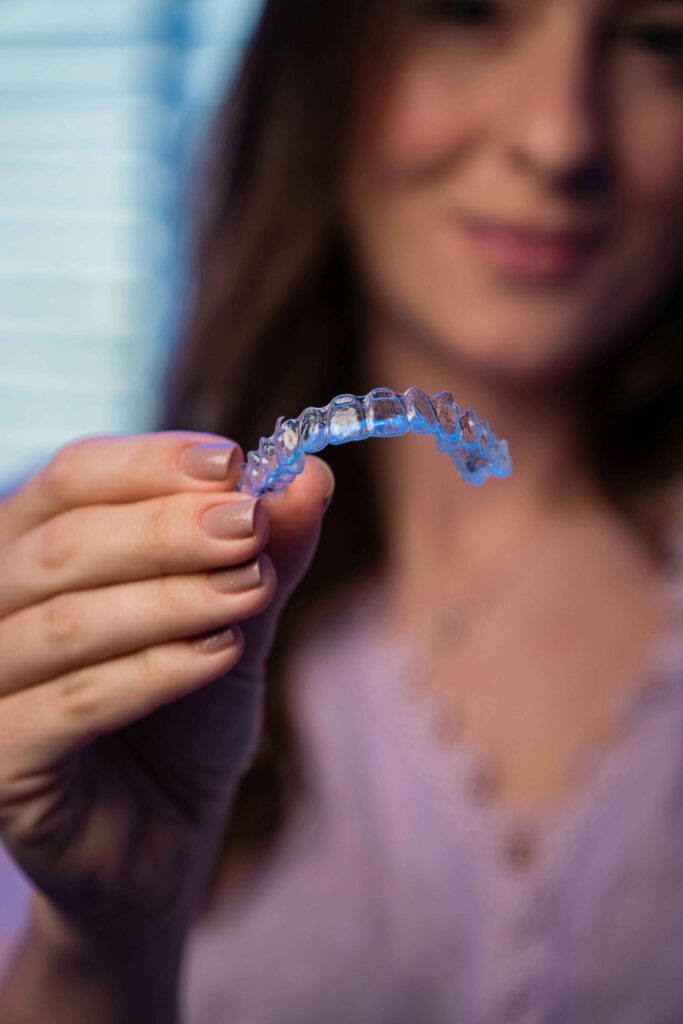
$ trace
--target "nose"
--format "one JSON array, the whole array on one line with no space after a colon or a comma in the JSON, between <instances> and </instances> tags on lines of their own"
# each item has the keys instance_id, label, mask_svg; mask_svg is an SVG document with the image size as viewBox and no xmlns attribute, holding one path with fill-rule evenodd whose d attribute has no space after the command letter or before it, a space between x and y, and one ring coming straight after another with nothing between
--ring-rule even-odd
<instances>
[{"instance_id":1,"label":"nose","mask_svg":"<svg viewBox=\"0 0 683 1024\"><path fill-rule=\"evenodd\" d=\"M589 30L579 17L561 17L539 28L533 40L527 40L527 48L519 53L514 86L509 91L502 109L501 125L508 158L518 166L538 175L554 179L573 179L594 168L604 137L603 113L593 44L589 36Z\"/></svg>"}]
</instances>

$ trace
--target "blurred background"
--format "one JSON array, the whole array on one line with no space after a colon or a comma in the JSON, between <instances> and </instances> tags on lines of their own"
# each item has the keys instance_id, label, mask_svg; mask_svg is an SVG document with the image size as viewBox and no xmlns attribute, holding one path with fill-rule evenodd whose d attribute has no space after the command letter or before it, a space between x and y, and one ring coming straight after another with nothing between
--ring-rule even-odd
<instances>
[{"instance_id":1,"label":"blurred background","mask_svg":"<svg viewBox=\"0 0 683 1024\"><path fill-rule=\"evenodd\" d=\"M187 191L209 116L233 74L241 48L253 28L262 0L31 0L2 0L0 7L0 493L42 465L59 446L80 435L104 432L142 432L152 428L159 400L158 383L175 342L183 293Z\"/></svg>"},{"instance_id":2,"label":"blurred background","mask_svg":"<svg viewBox=\"0 0 683 1024\"><path fill-rule=\"evenodd\" d=\"M257 0L0 0L0 494L45 462L58 446L80 435L104 432L140 432L151 429L159 403L158 382L177 339L179 307L182 301L187 190L210 115L232 75L239 53L261 7ZM0 845L0 963L15 938L31 890L13 871Z\"/></svg>"}]
</instances>

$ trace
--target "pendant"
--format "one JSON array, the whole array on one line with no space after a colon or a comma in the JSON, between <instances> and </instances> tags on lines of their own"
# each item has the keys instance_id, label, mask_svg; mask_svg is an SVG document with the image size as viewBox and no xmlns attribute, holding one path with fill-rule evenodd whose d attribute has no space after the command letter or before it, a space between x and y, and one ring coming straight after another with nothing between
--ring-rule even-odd
<instances>
[{"instance_id":1,"label":"pendant","mask_svg":"<svg viewBox=\"0 0 683 1024\"><path fill-rule=\"evenodd\" d=\"M449 646L458 643L466 633L469 622L469 617L463 609L451 608L446 608L441 610L436 614L433 625L433 639L440 646Z\"/></svg>"}]
</instances>

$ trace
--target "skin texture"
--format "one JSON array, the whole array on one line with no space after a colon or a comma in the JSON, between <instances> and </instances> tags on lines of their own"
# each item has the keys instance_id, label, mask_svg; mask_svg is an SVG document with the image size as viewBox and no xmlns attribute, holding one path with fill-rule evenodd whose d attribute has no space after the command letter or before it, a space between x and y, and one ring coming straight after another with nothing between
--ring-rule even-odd
<instances>
[{"instance_id":1,"label":"skin texture","mask_svg":"<svg viewBox=\"0 0 683 1024\"><path fill-rule=\"evenodd\" d=\"M584 467L577 444L570 374L597 353L619 345L625 328L670 289L680 271L683 234L683 82L680 70L638 42L637 32L646 25L681 25L683 9L649 2L636 11L606 0L539 0L529 4L509 2L491 6L497 14L470 25L456 19L457 3L440 5L453 16L417 22L382 68L367 95L344 179L343 218L364 282L370 341L367 351L367 387L450 389L461 406L472 406L510 446L514 475L472 490L444 471L437 455L411 436L373 452L382 487L389 556L386 604L389 639L397 627L423 641L437 605L495 584L496 570L536 532L555 547L553 557L533 565L527 582L509 586L493 618L479 623L467 644L447 655L436 674L445 698L467 689L466 732L507 765L502 792L512 803L539 806L561 792L563 771L548 758L531 763L521 753L548 735L569 751L607 726L609 696L620 689L633 666L643 664L667 613L659 577L638 537L605 502ZM610 227L606 241L579 273L560 280L530 281L493 269L465 240L456 221L464 214L537 228L603 222ZM539 607L566 632L568 602L582 608L562 646L584 651L583 661L573 656L565 678L557 663L557 644L540 645L535 624ZM541 680L584 721L573 738L549 713L537 714ZM606 603L616 607L615 633L629 637L628 649L602 644ZM537 726L533 736L520 722L531 715ZM415 495L428 496L415 517ZM503 684L516 713L502 701ZM495 653L485 642L496 635Z\"/></svg>"},{"instance_id":2,"label":"skin texture","mask_svg":"<svg viewBox=\"0 0 683 1024\"><path fill-rule=\"evenodd\" d=\"M198 903L238 774L245 764L256 735L265 663L281 610L310 563L318 541L325 497L331 493L332 473L322 460L308 455L304 471L285 493L260 500L252 535L217 539L202 530L205 511L245 500L234 491L242 450L224 480L199 480L184 473L179 459L189 446L226 441L216 436L180 431L141 435L101 435L73 441L0 503L0 822L0 839L36 890L31 907L31 933L0 1000L0 1021L44 1019L47 1004L53 1021L173 1021L175 1014L174 988L184 935ZM210 585L210 572L251 564L259 559L262 583L249 591L222 593ZM232 624L237 642L227 649L198 650L191 641Z\"/></svg>"},{"instance_id":3,"label":"skin texture","mask_svg":"<svg viewBox=\"0 0 683 1024\"><path fill-rule=\"evenodd\" d=\"M423 333L445 352L498 377L523 380L547 377L552 368L582 360L599 346L613 346L633 315L669 285L680 265L683 227L683 81L675 85L663 62L627 37L638 25L654 23L657 6L619 21L621 37L599 49L598 39L612 6L601 0L546 0L523 6L510 1L497 5L509 23L497 28L466 27L445 19L414 30L372 93L359 128L346 200L360 259L377 298L414 334ZM549 228L555 224L608 223L612 237L579 279L556 286L527 286L492 273L453 231L448 219L461 213ZM656 21L681 25L681 18L664 10Z\"/></svg>"}]
</instances>

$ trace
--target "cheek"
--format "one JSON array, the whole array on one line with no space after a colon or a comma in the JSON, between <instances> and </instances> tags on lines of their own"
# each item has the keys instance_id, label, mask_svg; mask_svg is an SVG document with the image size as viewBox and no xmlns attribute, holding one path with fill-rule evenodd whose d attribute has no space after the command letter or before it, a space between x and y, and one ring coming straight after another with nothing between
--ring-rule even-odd
<instances>
[{"instance_id":1,"label":"cheek","mask_svg":"<svg viewBox=\"0 0 683 1024\"><path fill-rule=\"evenodd\" d=\"M645 214L656 209L675 219L683 218L683 101L679 95L672 95L670 102L663 101L661 95L648 101L647 94L624 106L617 137L621 140L621 155L619 161L622 171L626 200L634 210L641 209Z\"/></svg>"},{"instance_id":2,"label":"cheek","mask_svg":"<svg viewBox=\"0 0 683 1024\"><path fill-rule=\"evenodd\" d=\"M470 359L516 372L541 372L551 364L571 363L593 348L606 347L675 269L683 241L683 116L680 92L664 100L661 88L649 94L641 89L637 96L622 94L623 105L612 111L615 149L615 200L621 229L618 241L575 288L526 290L501 283L482 268L466 246L443 229L443 213L454 205L491 196L496 200L506 179L504 168L490 158L492 129L508 125L495 119L496 104L500 102L500 80L487 75L486 85L463 64L442 60L432 50L429 61L403 62L400 75L387 75L366 106L345 188L346 216L358 262L374 296L385 311L413 330ZM520 187L513 177L510 188Z\"/></svg>"},{"instance_id":3,"label":"cheek","mask_svg":"<svg viewBox=\"0 0 683 1024\"><path fill-rule=\"evenodd\" d=\"M360 143L367 161L389 179L425 174L451 156L454 150L464 142L476 117L476 103L471 102L464 93L466 86L466 72L454 70L452 57L447 60L432 53L429 60L417 58L401 66L400 73L387 72L366 111Z\"/></svg>"},{"instance_id":4,"label":"cheek","mask_svg":"<svg viewBox=\"0 0 683 1024\"><path fill-rule=\"evenodd\" d=\"M667 94L660 87L650 91L643 87L633 96L625 90L623 107L616 119L618 185L622 210L623 240L613 255L615 293L620 297L613 314L621 325L670 286L680 275L680 262L683 251L683 101L680 91Z\"/></svg>"}]
</instances>

